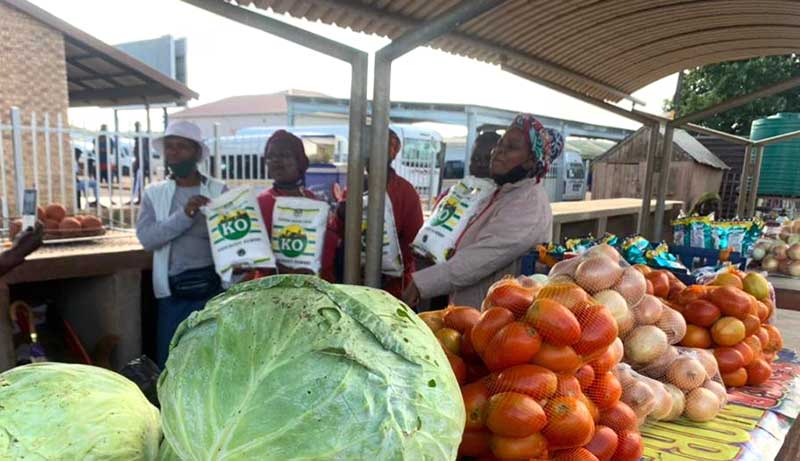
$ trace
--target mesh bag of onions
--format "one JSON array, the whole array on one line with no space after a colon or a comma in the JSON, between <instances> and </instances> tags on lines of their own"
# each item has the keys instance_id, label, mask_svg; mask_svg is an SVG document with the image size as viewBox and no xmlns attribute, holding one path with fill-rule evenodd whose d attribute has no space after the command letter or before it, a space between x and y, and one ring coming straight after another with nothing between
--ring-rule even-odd
<instances>
[{"instance_id":1,"label":"mesh bag of onions","mask_svg":"<svg viewBox=\"0 0 800 461\"><path fill-rule=\"evenodd\" d=\"M594 301L587 292L574 283L550 282L543 285L534 279L522 277L518 279L507 278L495 283L488 292L476 322L457 326L452 313L467 308L449 308L440 321L430 321L444 347L449 349L463 379L462 393L467 413L467 421L459 455L464 459L487 457L508 460L545 460L576 459L628 461L639 460L643 451L637 416L629 406L621 401L622 387L612 371L624 354L615 320L606 307ZM460 347L442 340L442 330L449 326L460 335ZM477 376L479 370L485 370L484 376ZM431 319L436 314L422 314ZM475 314L469 314L471 322Z\"/></svg>"}]
</instances>

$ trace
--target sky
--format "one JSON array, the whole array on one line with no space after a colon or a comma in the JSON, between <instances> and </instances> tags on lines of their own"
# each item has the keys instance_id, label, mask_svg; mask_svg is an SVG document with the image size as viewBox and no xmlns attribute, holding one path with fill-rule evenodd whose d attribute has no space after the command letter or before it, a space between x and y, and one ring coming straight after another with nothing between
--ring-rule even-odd
<instances>
[{"instance_id":1,"label":"sky","mask_svg":"<svg viewBox=\"0 0 800 461\"><path fill-rule=\"evenodd\" d=\"M347 64L199 9L178 0L30 0L36 5L109 44L148 39L169 35L188 38L188 86L200 94L199 99L188 103L193 106L236 95L272 93L292 88L315 91L342 98L349 97L350 69ZM637 128L639 124L501 71L499 67L427 48L418 48L393 63L391 98L400 101L474 104L539 114L625 128ZM357 33L332 26L273 15L292 24L371 53L388 43L388 39ZM664 100L673 97L677 76L670 76L633 94L648 103L642 110L660 114ZM95 129L101 123L114 123L110 110L90 109L72 109L69 114L71 125ZM134 120L143 120L140 111L121 111L120 129L132 129ZM436 127L445 136L464 135L464 127ZM159 117L154 115L154 125L158 124Z\"/></svg>"}]
</instances>

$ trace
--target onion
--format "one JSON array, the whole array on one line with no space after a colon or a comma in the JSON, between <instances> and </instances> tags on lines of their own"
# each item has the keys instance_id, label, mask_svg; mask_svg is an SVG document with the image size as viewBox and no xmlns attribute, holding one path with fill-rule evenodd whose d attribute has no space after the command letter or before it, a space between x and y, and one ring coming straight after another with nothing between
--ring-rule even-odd
<instances>
[{"instance_id":1,"label":"onion","mask_svg":"<svg viewBox=\"0 0 800 461\"><path fill-rule=\"evenodd\" d=\"M652 325L647 325L635 328L626 339L625 348L625 357L632 362L642 364L650 363L664 353L665 353L669 346L667 336L663 331Z\"/></svg>"},{"instance_id":2,"label":"onion","mask_svg":"<svg viewBox=\"0 0 800 461\"><path fill-rule=\"evenodd\" d=\"M622 276L617 284L614 285L613 289L621 294L623 298L627 301L630 306L635 306L641 301L647 290L646 280L644 276L640 271L633 267L628 267L623 272Z\"/></svg>"},{"instance_id":3,"label":"onion","mask_svg":"<svg viewBox=\"0 0 800 461\"><path fill-rule=\"evenodd\" d=\"M614 341L609 347L612 351L614 355L614 363L620 363L624 355L624 346L622 341L618 336Z\"/></svg>"},{"instance_id":4,"label":"onion","mask_svg":"<svg viewBox=\"0 0 800 461\"><path fill-rule=\"evenodd\" d=\"M718 413L720 408L720 402L715 393L708 389L702 387L693 390L687 395L685 414L690 420L698 422L704 422L709 421L715 417Z\"/></svg>"},{"instance_id":5,"label":"onion","mask_svg":"<svg viewBox=\"0 0 800 461\"><path fill-rule=\"evenodd\" d=\"M661 420L667 417L671 411L673 404L671 395L660 382L654 381L649 381L648 383L655 396L656 404L649 416L656 420Z\"/></svg>"},{"instance_id":6,"label":"onion","mask_svg":"<svg viewBox=\"0 0 800 461\"><path fill-rule=\"evenodd\" d=\"M549 278L548 284L575 284L575 283L574 279L570 276L565 274L561 274Z\"/></svg>"},{"instance_id":7,"label":"onion","mask_svg":"<svg viewBox=\"0 0 800 461\"><path fill-rule=\"evenodd\" d=\"M666 376L668 381L684 391L691 391L701 386L708 376L706 370L703 366L700 361L692 357L684 356L677 359L669 368Z\"/></svg>"},{"instance_id":8,"label":"onion","mask_svg":"<svg viewBox=\"0 0 800 461\"><path fill-rule=\"evenodd\" d=\"M656 406L655 395L650 387L641 381L635 381L634 383L624 390L621 400L629 406L630 406L636 415L640 417L649 415Z\"/></svg>"},{"instance_id":9,"label":"onion","mask_svg":"<svg viewBox=\"0 0 800 461\"><path fill-rule=\"evenodd\" d=\"M795 243L788 248L787 255L788 257L793 260L800 260L800 243Z\"/></svg>"},{"instance_id":10,"label":"onion","mask_svg":"<svg viewBox=\"0 0 800 461\"><path fill-rule=\"evenodd\" d=\"M635 326L635 320L633 314L630 310L626 310L624 317L618 321L618 335L622 338L626 338L628 334L632 331Z\"/></svg>"},{"instance_id":11,"label":"onion","mask_svg":"<svg viewBox=\"0 0 800 461\"><path fill-rule=\"evenodd\" d=\"M678 419L683 414L685 407L685 397L683 391L672 385L664 383L663 385L665 389L669 393L672 400L672 408L668 415L661 420L665 421L672 421Z\"/></svg>"},{"instance_id":12,"label":"onion","mask_svg":"<svg viewBox=\"0 0 800 461\"><path fill-rule=\"evenodd\" d=\"M605 256L594 256L584 260L578 265L575 271L575 280L580 286L592 294L608 289L615 285L622 275L623 270L619 265L619 263Z\"/></svg>"},{"instance_id":13,"label":"onion","mask_svg":"<svg viewBox=\"0 0 800 461\"><path fill-rule=\"evenodd\" d=\"M561 275L566 275L570 277L570 278L574 277L576 267L580 263L580 259L576 258L572 258L563 260L555 264L551 269L549 273L549 277L552 278Z\"/></svg>"},{"instance_id":14,"label":"onion","mask_svg":"<svg viewBox=\"0 0 800 461\"><path fill-rule=\"evenodd\" d=\"M620 253L613 247L609 245L604 243L591 248L587 251L586 255L591 256L605 256L618 263L620 261L621 257Z\"/></svg>"},{"instance_id":15,"label":"onion","mask_svg":"<svg viewBox=\"0 0 800 461\"><path fill-rule=\"evenodd\" d=\"M724 407L727 402L727 393L725 387L721 383L708 379L703 385L703 387L713 392L717 397L720 403L720 409L724 408Z\"/></svg>"},{"instance_id":16,"label":"onion","mask_svg":"<svg viewBox=\"0 0 800 461\"><path fill-rule=\"evenodd\" d=\"M772 248L772 253L776 259L781 260L787 259L788 255L788 247L785 243L781 243Z\"/></svg>"},{"instance_id":17,"label":"onion","mask_svg":"<svg viewBox=\"0 0 800 461\"><path fill-rule=\"evenodd\" d=\"M663 305L659 299L651 295L644 295L639 304L633 307L632 310L637 324L644 325L651 325L656 324L661 317L663 310Z\"/></svg>"},{"instance_id":18,"label":"onion","mask_svg":"<svg viewBox=\"0 0 800 461\"><path fill-rule=\"evenodd\" d=\"M770 272L775 272L778 268L779 262L774 256L770 255L763 258L761 265L763 270Z\"/></svg>"},{"instance_id":19,"label":"onion","mask_svg":"<svg viewBox=\"0 0 800 461\"><path fill-rule=\"evenodd\" d=\"M796 261L794 261L789 264L788 270L788 274L794 277L800 277L800 260Z\"/></svg>"},{"instance_id":20,"label":"onion","mask_svg":"<svg viewBox=\"0 0 800 461\"><path fill-rule=\"evenodd\" d=\"M666 351L646 366L640 369L639 372L653 379L661 380L666 375L668 370L673 362L678 359L679 355L677 349L671 346L666 349Z\"/></svg>"},{"instance_id":21,"label":"onion","mask_svg":"<svg viewBox=\"0 0 800 461\"><path fill-rule=\"evenodd\" d=\"M752 252L752 258L757 261L759 261L763 259L766 255L766 249L762 246L755 246Z\"/></svg>"},{"instance_id":22,"label":"onion","mask_svg":"<svg viewBox=\"0 0 800 461\"><path fill-rule=\"evenodd\" d=\"M683 315L672 309L664 305L661 318L659 320L656 325L667 334L668 342L673 345L678 343L683 339L686 334L687 329L687 325Z\"/></svg>"},{"instance_id":23,"label":"onion","mask_svg":"<svg viewBox=\"0 0 800 461\"><path fill-rule=\"evenodd\" d=\"M616 320L618 325L625 319L629 311L626 301L621 294L613 290L604 290L594 295L593 298L599 303L605 306Z\"/></svg>"},{"instance_id":24,"label":"onion","mask_svg":"<svg viewBox=\"0 0 800 461\"><path fill-rule=\"evenodd\" d=\"M697 355L697 358L704 367L709 378L713 378L715 376L719 373L718 365L713 353L708 350L702 349L694 349Z\"/></svg>"},{"instance_id":25,"label":"onion","mask_svg":"<svg viewBox=\"0 0 800 461\"><path fill-rule=\"evenodd\" d=\"M621 387L624 389L632 385L636 382L636 378L632 369L629 365L625 364L621 364L613 369L613 373L620 383Z\"/></svg>"}]
</instances>

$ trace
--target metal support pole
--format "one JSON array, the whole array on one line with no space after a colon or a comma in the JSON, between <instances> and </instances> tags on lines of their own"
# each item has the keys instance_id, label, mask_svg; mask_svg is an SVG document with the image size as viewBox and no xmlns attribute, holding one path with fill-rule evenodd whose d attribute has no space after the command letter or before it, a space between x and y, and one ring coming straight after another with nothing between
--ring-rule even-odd
<instances>
[{"instance_id":1,"label":"metal support pole","mask_svg":"<svg viewBox=\"0 0 800 461\"><path fill-rule=\"evenodd\" d=\"M57 147L59 166L60 203L67 204L66 191L66 175L64 169L63 135L63 124L62 113L57 113Z\"/></svg>"},{"instance_id":2,"label":"metal support pole","mask_svg":"<svg viewBox=\"0 0 800 461\"><path fill-rule=\"evenodd\" d=\"M45 156L45 161L47 181L47 193L48 203L53 203L53 196L52 192L53 188L52 179L52 164L51 141L49 118L49 113L45 113L44 116Z\"/></svg>"},{"instance_id":3,"label":"metal support pole","mask_svg":"<svg viewBox=\"0 0 800 461\"><path fill-rule=\"evenodd\" d=\"M760 145L756 147L756 155L753 167L753 177L750 192L750 196L748 200L747 217L751 217L755 216L759 184L764 151L765 147Z\"/></svg>"},{"instance_id":4,"label":"metal support pole","mask_svg":"<svg viewBox=\"0 0 800 461\"><path fill-rule=\"evenodd\" d=\"M219 145L219 137L220 123L216 121L213 126L213 135L214 139L213 146L214 166L212 174L216 179L221 179L221 157Z\"/></svg>"},{"instance_id":5,"label":"metal support pole","mask_svg":"<svg viewBox=\"0 0 800 461\"><path fill-rule=\"evenodd\" d=\"M652 124L650 127L650 136L648 140L646 167L645 178L642 193L642 202L638 225L638 233L641 235L649 235L651 202L652 198L652 191L653 179L658 142L660 134L660 124Z\"/></svg>"},{"instance_id":6,"label":"metal support pole","mask_svg":"<svg viewBox=\"0 0 800 461\"><path fill-rule=\"evenodd\" d=\"M669 181L672 156L674 128L668 124L665 130L664 139L662 149L662 156L658 181L656 208L654 220L653 231L650 236L652 241L660 241L662 235L664 220L665 202Z\"/></svg>"},{"instance_id":7,"label":"metal support pole","mask_svg":"<svg viewBox=\"0 0 800 461\"><path fill-rule=\"evenodd\" d=\"M747 181L750 176L750 169L752 161L752 145L746 145L739 185L739 191L736 215L742 219L746 214L747 200L749 196L749 190Z\"/></svg>"},{"instance_id":8,"label":"metal support pole","mask_svg":"<svg viewBox=\"0 0 800 461\"><path fill-rule=\"evenodd\" d=\"M474 111L467 109L466 116L466 122L467 134L465 148L464 170L464 174L468 176L471 160L471 154L478 135L477 130L477 117Z\"/></svg>"},{"instance_id":9,"label":"metal support pole","mask_svg":"<svg viewBox=\"0 0 800 461\"><path fill-rule=\"evenodd\" d=\"M23 211L23 200L25 185L24 164L22 138L22 124L20 111L18 107L12 107L10 112L12 129L12 145L14 160L15 196L15 201L17 212L17 216L21 216Z\"/></svg>"},{"instance_id":10,"label":"metal support pole","mask_svg":"<svg viewBox=\"0 0 800 461\"><path fill-rule=\"evenodd\" d=\"M349 110L350 115L349 125L347 194L346 205L344 239L345 243L344 282L348 284L359 284L361 277L361 226L363 218L363 183L364 157L361 151L365 151L364 132L366 116L368 76L368 55L360 52L352 62L351 77L351 90Z\"/></svg>"},{"instance_id":11,"label":"metal support pole","mask_svg":"<svg viewBox=\"0 0 800 461\"><path fill-rule=\"evenodd\" d=\"M165 132L167 128L169 123L169 115L166 107L163 107L163 125Z\"/></svg>"},{"instance_id":12,"label":"metal support pole","mask_svg":"<svg viewBox=\"0 0 800 461\"><path fill-rule=\"evenodd\" d=\"M114 157L116 172L120 186L120 190L122 187L122 183L121 179L122 175L122 169L120 164L119 149L120 148L119 141L119 123L118 110L114 108L113 112L114 118L114 140L113 145Z\"/></svg>"},{"instance_id":13,"label":"metal support pole","mask_svg":"<svg viewBox=\"0 0 800 461\"><path fill-rule=\"evenodd\" d=\"M2 124L2 119L0 119L0 193L2 193L0 200L2 204L0 211L2 219L0 222L0 228L8 228L9 224L8 220L9 216L8 199L9 196L7 188L6 165L6 161L4 149L4 144Z\"/></svg>"},{"instance_id":14,"label":"metal support pole","mask_svg":"<svg viewBox=\"0 0 800 461\"><path fill-rule=\"evenodd\" d=\"M33 175L33 186L38 192L39 188L39 176L38 153L38 130L36 113L32 111L31 116L31 152Z\"/></svg>"}]
</instances>

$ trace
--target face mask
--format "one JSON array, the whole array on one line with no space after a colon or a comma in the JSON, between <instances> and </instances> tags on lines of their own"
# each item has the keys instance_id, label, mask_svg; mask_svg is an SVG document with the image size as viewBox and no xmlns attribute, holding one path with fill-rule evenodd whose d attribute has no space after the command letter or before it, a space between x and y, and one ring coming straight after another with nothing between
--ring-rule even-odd
<instances>
[{"instance_id":1,"label":"face mask","mask_svg":"<svg viewBox=\"0 0 800 461\"><path fill-rule=\"evenodd\" d=\"M529 176L530 171L525 169L520 165L518 165L506 173L501 175L493 175L492 178L497 185L501 186L505 184L514 183L526 178Z\"/></svg>"},{"instance_id":2,"label":"face mask","mask_svg":"<svg viewBox=\"0 0 800 461\"><path fill-rule=\"evenodd\" d=\"M195 172L197 165L196 161L192 159L188 159L176 163L172 163L168 164L169 169L176 177L181 178L186 178L190 176Z\"/></svg>"}]
</instances>

